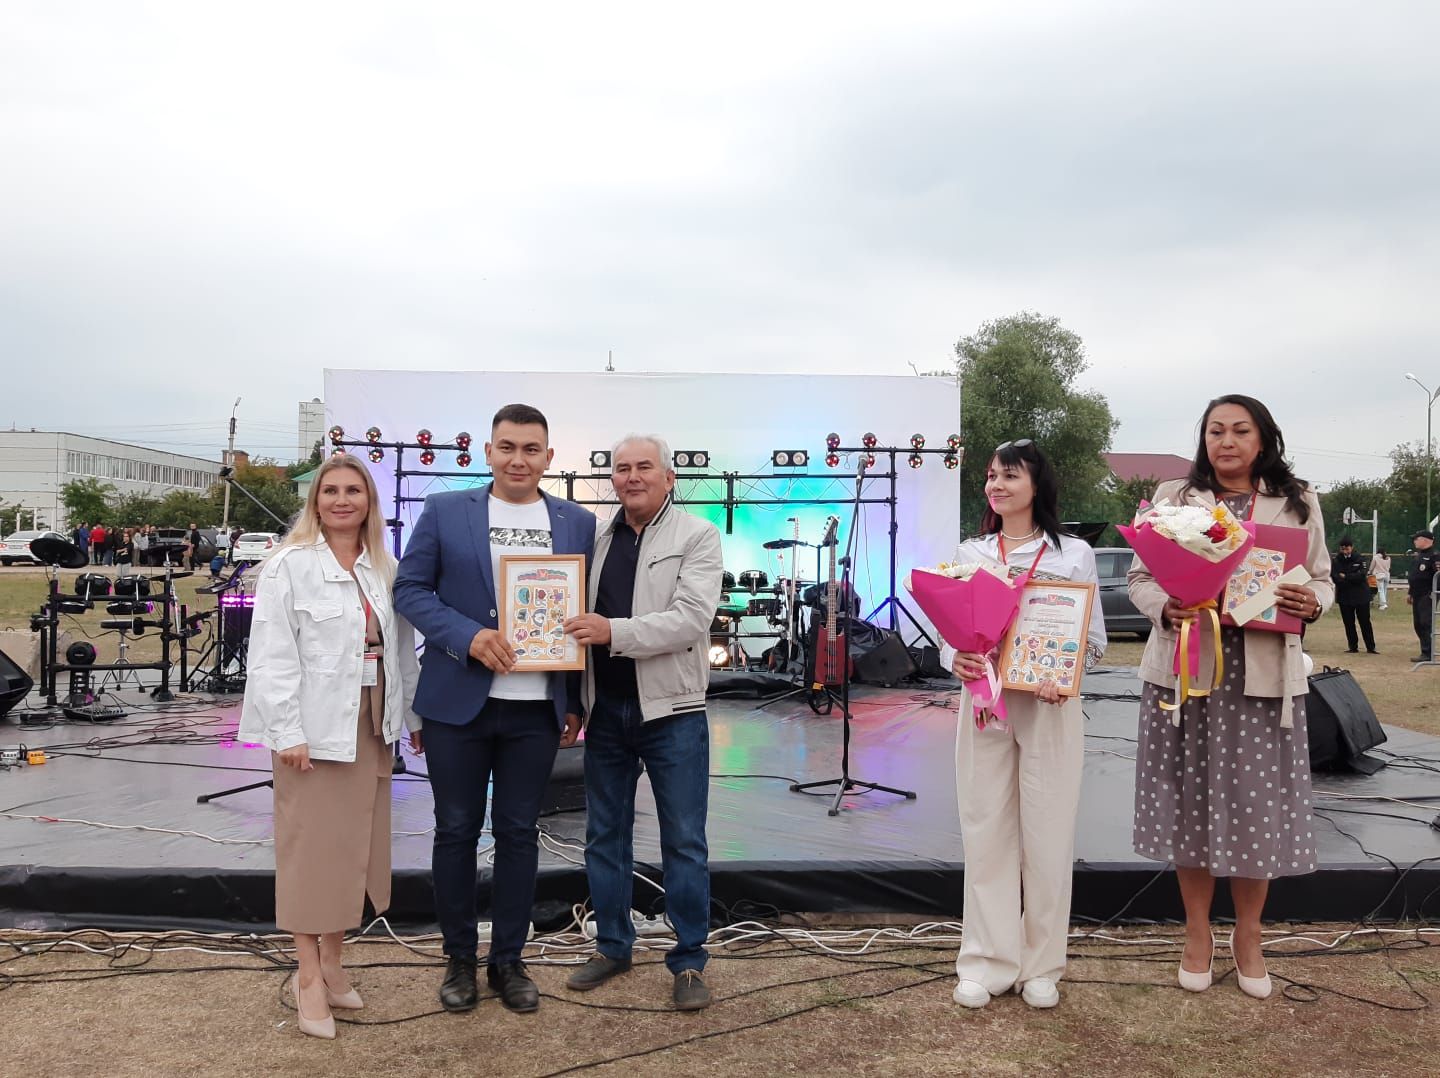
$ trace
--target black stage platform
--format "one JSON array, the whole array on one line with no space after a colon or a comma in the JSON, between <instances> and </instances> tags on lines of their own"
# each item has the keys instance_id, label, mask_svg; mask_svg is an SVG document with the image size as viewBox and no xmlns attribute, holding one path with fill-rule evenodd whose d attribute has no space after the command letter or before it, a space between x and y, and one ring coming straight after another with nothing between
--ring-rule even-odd
<instances>
[{"instance_id":1,"label":"black stage platform","mask_svg":"<svg viewBox=\"0 0 1440 1078\"><path fill-rule=\"evenodd\" d=\"M33 929L77 926L267 928L274 912L268 788L197 806L196 796L268 776L269 753L232 742L239 701L184 698L107 725L65 723L41 730L0 723L0 746L98 746L65 750L45 764L0 772L0 926ZM756 701L712 700L712 778L709 828L714 897L727 914L784 911L909 914L952 920L960 915L964 855L956 817L953 748L958 690L914 688L856 690L852 772L856 777L918 791L914 802L876 793L850 797L838 818L826 815L830 797L790 793L788 781L830 778L839 772L840 721L813 715L798 696L759 708ZM1316 775L1316 791L1417 801L1415 806L1318 795L1315 830L1322 868L1313 876L1276 882L1266 914L1276 920L1356 920L1440 915L1440 833L1430 828L1440 800L1440 740L1389 727L1386 750L1402 758L1375 776ZM1087 676L1087 762L1078 829L1074 909L1076 920L1170 919L1180 912L1173 881L1129 849L1138 682L1130 669ZM393 923L411 928L430 924L430 792L424 779L410 774L395 783ZM587 896L579 846L543 852L536 920L568 919L570 905ZM658 866L657 833L647 785L642 781L636 832L638 857ZM550 815L543 826L561 842L583 842L584 812Z\"/></svg>"}]
</instances>

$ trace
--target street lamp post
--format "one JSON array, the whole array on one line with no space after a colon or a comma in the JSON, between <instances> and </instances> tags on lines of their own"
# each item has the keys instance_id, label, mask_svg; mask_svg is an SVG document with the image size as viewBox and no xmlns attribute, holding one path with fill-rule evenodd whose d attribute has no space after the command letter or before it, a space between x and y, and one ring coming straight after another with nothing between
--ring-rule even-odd
<instances>
[{"instance_id":1,"label":"street lamp post","mask_svg":"<svg viewBox=\"0 0 1440 1078\"><path fill-rule=\"evenodd\" d=\"M241 401L241 397L237 397L233 407L229 423L228 447L225 453L224 465L233 468L234 464L234 447L236 432L236 412ZM227 481L224 492L224 502L222 514L222 531L228 533L229 525L230 491L230 485Z\"/></svg>"},{"instance_id":2,"label":"street lamp post","mask_svg":"<svg viewBox=\"0 0 1440 1078\"><path fill-rule=\"evenodd\" d=\"M1423 390L1427 397L1426 473L1426 504L1425 525L1427 529L1432 518L1431 511L1431 489L1433 466L1433 458L1432 437L1431 433L1433 406L1437 398L1440 398L1440 388L1433 392L1416 378L1413 373L1408 373L1404 376Z\"/></svg>"}]
</instances>

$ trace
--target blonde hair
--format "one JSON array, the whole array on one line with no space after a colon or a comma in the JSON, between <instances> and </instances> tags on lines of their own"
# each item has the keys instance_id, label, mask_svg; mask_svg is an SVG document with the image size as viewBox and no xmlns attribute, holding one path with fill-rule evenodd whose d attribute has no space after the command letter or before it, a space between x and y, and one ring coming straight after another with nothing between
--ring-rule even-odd
<instances>
[{"instance_id":1,"label":"blonde hair","mask_svg":"<svg viewBox=\"0 0 1440 1078\"><path fill-rule=\"evenodd\" d=\"M318 510L318 495L329 473L341 468L351 469L360 475L367 492L368 506L366 516L361 528L362 547L368 552L373 566L387 581L393 579L396 563L386 546L384 515L379 503L378 489L369 471L358 457L343 452L332 455L320 464L313 477L304 506L282 544L288 546L311 546L322 540L324 536Z\"/></svg>"}]
</instances>

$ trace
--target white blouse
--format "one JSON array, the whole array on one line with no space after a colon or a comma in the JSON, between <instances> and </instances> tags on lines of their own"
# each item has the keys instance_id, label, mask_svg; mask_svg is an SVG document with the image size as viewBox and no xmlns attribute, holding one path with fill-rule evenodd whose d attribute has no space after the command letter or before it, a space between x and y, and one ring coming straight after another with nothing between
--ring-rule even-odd
<instances>
[{"instance_id":1,"label":"white blouse","mask_svg":"<svg viewBox=\"0 0 1440 1078\"><path fill-rule=\"evenodd\" d=\"M1086 668L1093 667L1106 650L1107 642L1094 551L1086 541L1064 534L1060 547L1043 537L1018 545L1006 541L1005 556L1002 563L999 546L999 532L969 540L959 546L954 560L958 562L987 561L993 564L1005 564L1013 576L1030 569L1034 564L1042 542L1046 545L1036 568L1037 576L1094 584L1096 589L1092 603L1087 639ZM941 650L941 663L948 670L953 660L956 650L944 643Z\"/></svg>"}]
</instances>

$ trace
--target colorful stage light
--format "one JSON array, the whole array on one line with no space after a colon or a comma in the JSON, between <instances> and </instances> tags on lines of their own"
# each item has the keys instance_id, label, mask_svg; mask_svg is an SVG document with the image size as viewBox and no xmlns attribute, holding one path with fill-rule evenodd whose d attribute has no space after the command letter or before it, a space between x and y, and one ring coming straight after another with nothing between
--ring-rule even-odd
<instances>
[{"instance_id":1,"label":"colorful stage light","mask_svg":"<svg viewBox=\"0 0 1440 1078\"><path fill-rule=\"evenodd\" d=\"M876 447L878 440L875 434L867 431L862 437L861 442L863 447L868 450Z\"/></svg>"},{"instance_id":2,"label":"colorful stage light","mask_svg":"<svg viewBox=\"0 0 1440 1078\"><path fill-rule=\"evenodd\" d=\"M831 452L826 454L825 462L828 468L837 468L840 463L840 457L836 452Z\"/></svg>"},{"instance_id":3,"label":"colorful stage light","mask_svg":"<svg viewBox=\"0 0 1440 1078\"><path fill-rule=\"evenodd\" d=\"M436 458L435 452L429 448L425 448L420 454L420 463L424 466L432 466Z\"/></svg>"},{"instance_id":4,"label":"colorful stage light","mask_svg":"<svg viewBox=\"0 0 1440 1078\"><path fill-rule=\"evenodd\" d=\"M923 456L917 452L909 455L907 459L909 466L913 469L917 469L921 467L923 463Z\"/></svg>"},{"instance_id":5,"label":"colorful stage light","mask_svg":"<svg viewBox=\"0 0 1440 1078\"><path fill-rule=\"evenodd\" d=\"M455 436L454 443L457 449L463 451L467 451L471 448L472 440L471 435L467 432L462 431Z\"/></svg>"},{"instance_id":6,"label":"colorful stage light","mask_svg":"<svg viewBox=\"0 0 1440 1078\"><path fill-rule=\"evenodd\" d=\"M428 447L431 445L433 436L429 429L421 428L416 435L416 442L423 447Z\"/></svg>"},{"instance_id":7,"label":"colorful stage light","mask_svg":"<svg viewBox=\"0 0 1440 1078\"><path fill-rule=\"evenodd\" d=\"M912 449L917 450L923 449L925 445L925 438L921 433L916 433L911 436L910 442Z\"/></svg>"},{"instance_id":8,"label":"colorful stage light","mask_svg":"<svg viewBox=\"0 0 1440 1078\"><path fill-rule=\"evenodd\" d=\"M378 443L382 437L382 431L376 426L372 426L367 429L365 437L368 443L374 444Z\"/></svg>"},{"instance_id":9,"label":"colorful stage light","mask_svg":"<svg viewBox=\"0 0 1440 1078\"><path fill-rule=\"evenodd\" d=\"M955 453L946 453L943 459L945 467L952 470L959 466L959 456Z\"/></svg>"},{"instance_id":10,"label":"colorful stage light","mask_svg":"<svg viewBox=\"0 0 1440 1078\"><path fill-rule=\"evenodd\" d=\"M826 448L831 451L837 450L840 446L841 442L840 436L833 432L826 435Z\"/></svg>"},{"instance_id":11,"label":"colorful stage light","mask_svg":"<svg viewBox=\"0 0 1440 1078\"><path fill-rule=\"evenodd\" d=\"M867 471L873 470L875 468L877 461L875 454L866 454L866 467Z\"/></svg>"},{"instance_id":12,"label":"colorful stage light","mask_svg":"<svg viewBox=\"0 0 1440 1078\"><path fill-rule=\"evenodd\" d=\"M593 450L590 455L590 463L593 470L608 472L611 470L612 455L611 451L605 450Z\"/></svg>"},{"instance_id":13,"label":"colorful stage light","mask_svg":"<svg viewBox=\"0 0 1440 1078\"><path fill-rule=\"evenodd\" d=\"M808 451L801 449L796 450L778 450L772 451L772 467L803 467L808 466Z\"/></svg>"},{"instance_id":14,"label":"colorful stage light","mask_svg":"<svg viewBox=\"0 0 1440 1078\"><path fill-rule=\"evenodd\" d=\"M952 434L947 437L946 444L949 449L954 450L959 450L963 443L959 434Z\"/></svg>"},{"instance_id":15,"label":"colorful stage light","mask_svg":"<svg viewBox=\"0 0 1440 1078\"><path fill-rule=\"evenodd\" d=\"M336 425L329 428L328 435L332 445L339 446L340 442L344 439L344 429L340 425Z\"/></svg>"},{"instance_id":16,"label":"colorful stage light","mask_svg":"<svg viewBox=\"0 0 1440 1078\"><path fill-rule=\"evenodd\" d=\"M457 465L462 468L468 468L472 462L472 458L470 454L463 451L457 454L456 461Z\"/></svg>"},{"instance_id":17,"label":"colorful stage light","mask_svg":"<svg viewBox=\"0 0 1440 1078\"><path fill-rule=\"evenodd\" d=\"M376 445L368 451L368 458L373 463L380 463L384 457L384 450Z\"/></svg>"},{"instance_id":18,"label":"colorful stage light","mask_svg":"<svg viewBox=\"0 0 1440 1078\"><path fill-rule=\"evenodd\" d=\"M674 468L705 468L709 466L710 456L709 451L694 451L676 450L673 455Z\"/></svg>"}]
</instances>

